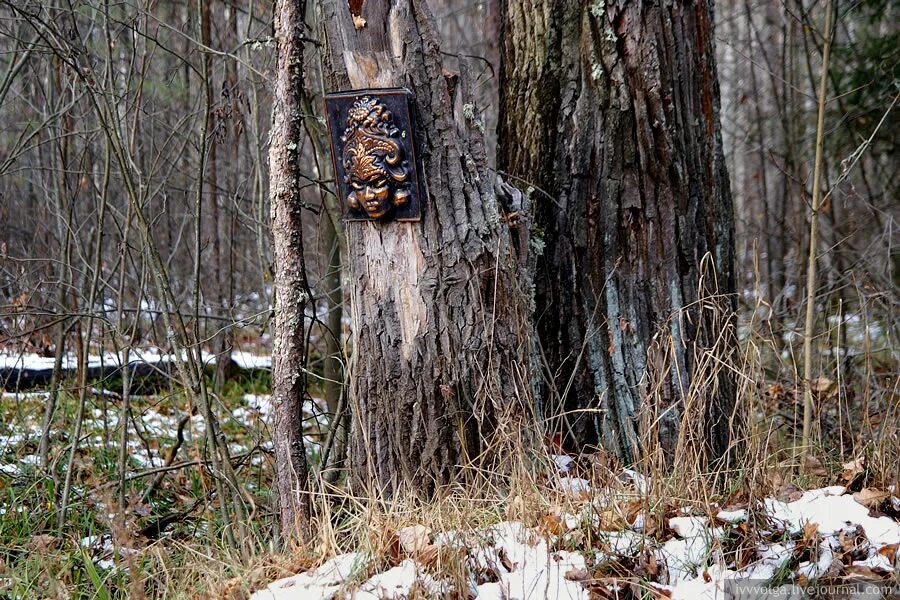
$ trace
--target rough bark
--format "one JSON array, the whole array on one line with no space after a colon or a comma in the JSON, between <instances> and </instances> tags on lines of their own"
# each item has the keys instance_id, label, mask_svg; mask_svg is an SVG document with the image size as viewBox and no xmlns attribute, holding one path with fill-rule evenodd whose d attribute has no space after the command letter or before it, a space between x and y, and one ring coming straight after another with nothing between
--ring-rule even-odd
<instances>
[{"instance_id":1,"label":"rough bark","mask_svg":"<svg viewBox=\"0 0 900 600\"><path fill-rule=\"evenodd\" d=\"M405 483L424 494L455 480L459 466L481 458L501 461L504 456L478 457L489 444L499 449L498 424L517 432L521 375L519 313L508 231L502 222L485 162L478 124L464 117L461 96L463 84L452 95L442 71L441 57L428 4L421 0L363 1L359 16L366 24L357 30L346 0L322 0L330 90L401 86L415 93L419 150L423 158L427 192L420 223L347 222L353 350L350 368L350 395L353 418L350 443L350 468L356 485L375 485L388 496Z\"/></svg>"},{"instance_id":2,"label":"rough bark","mask_svg":"<svg viewBox=\"0 0 900 600\"><path fill-rule=\"evenodd\" d=\"M304 247L302 220L301 177L298 159L302 130L301 98L304 83L303 52L305 0L277 0L275 7L275 31L277 62L273 104L273 122L270 136L269 167L273 243L275 263L275 331L273 353L273 401L275 409L275 425L276 483L282 535L285 540L309 538L311 532L307 464L302 432L302 407L306 394L306 377L305 312L310 296L303 251Z\"/></svg>"},{"instance_id":3,"label":"rough bark","mask_svg":"<svg viewBox=\"0 0 900 600\"><path fill-rule=\"evenodd\" d=\"M543 411L571 446L600 443L629 462L639 457L640 410L652 396L658 416L654 431L669 456L677 443L685 398L696 385L698 356L723 332L707 302L698 307L698 300L717 287L719 294L734 292L732 200L721 147L711 2L618 0L600 1L535 0L527 3L504 0L498 169L530 193L534 208L533 245L543 246L535 277L536 322L547 380ZM734 383L726 369L721 369L709 387L701 421L708 430L707 449L721 455L728 443L729 418L734 402ZM702 267L707 254L714 260L714 269ZM706 278L706 290L700 290L701 275ZM733 296L719 306L732 307Z\"/></svg>"}]
</instances>

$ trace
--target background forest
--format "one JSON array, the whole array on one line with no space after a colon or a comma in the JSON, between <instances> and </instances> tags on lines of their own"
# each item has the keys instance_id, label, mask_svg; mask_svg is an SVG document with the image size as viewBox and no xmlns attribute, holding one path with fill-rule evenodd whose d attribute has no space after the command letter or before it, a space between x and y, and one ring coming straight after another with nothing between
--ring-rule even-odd
<instances>
[{"instance_id":1,"label":"background forest","mask_svg":"<svg viewBox=\"0 0 900 600\"><path fill-rule=\"evenodd\" d=\"M302 430L321 527L314 545L282 554L274 485L272 374L275 275L268 164L276 59L272 3L254 0L32 2L0 0L0 419L0 598L245 597L270 579L300 570L365 541L390 558L393 532L430 514L435 522L483 524L514 512L530 515L523 489L487 485L423 507L412 499L370 504L348 490L342 470L348 448L347 369L353 351L347 269L348 246L333 186L322 98L330 83L319 3L309 2L303 88L300 93L303 256L310 298L303 329L306 358ZM717 1L713 10L722 142L734 206L737 353L728 365L737 383L738 408L748 421L739 468L719 476L667 469L651 450L640 463L659 497L732 501L747 489L762 495L840 482L856 491L900 485L900 271L897 224L900 177L896 106L900 93L900 4L895 0L834 0L831 41L825 35L826 0ZM500 0L442 0L430 2L446 68L468 80L470 118L484 133L488 168L503 177L510 161L497 165L502 42ZM617 458L597 451L586 468L597 478L621 469ZM543 432L551 455L572 451L557 420ZM814 288L807 297L812 203L818 203ZM812 450L801 453L805 389L813 400ZM819 79L826 44L830 44L823 128L818 126ZM822 132L819 199L813 199L816 142ZM804 389L804 341L810 342L812 378ZM519 176L513 184L526 191L538 180ZM805 322L810 297L814 305L812 331Z\"/></svg>"}]
</instances>

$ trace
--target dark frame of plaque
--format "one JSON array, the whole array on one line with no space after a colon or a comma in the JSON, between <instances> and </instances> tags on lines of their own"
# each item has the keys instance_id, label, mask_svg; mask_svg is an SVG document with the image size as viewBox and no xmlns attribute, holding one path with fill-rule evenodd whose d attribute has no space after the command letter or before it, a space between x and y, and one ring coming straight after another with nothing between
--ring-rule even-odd
<instances>
[{"instance_id":1,"label":"dark frame of plaque","mask_svg":"<svg viewBox=\"0 0 900 600\"><path fill-rule=\"evenodd\" d=\"M403 88L386 88L342 91L325 95L325 109L329 132L337 191L345 221L420 221L424 195L420 175L422 169L416 146L414 97L410 91Z\"/></svg>"}]
</instances>

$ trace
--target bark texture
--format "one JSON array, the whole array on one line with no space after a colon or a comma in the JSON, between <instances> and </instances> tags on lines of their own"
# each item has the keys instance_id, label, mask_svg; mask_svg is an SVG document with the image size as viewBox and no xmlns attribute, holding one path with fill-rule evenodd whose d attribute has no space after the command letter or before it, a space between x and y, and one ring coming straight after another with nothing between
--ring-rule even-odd
<instances>
[{"instance_id":1,"label":"bark texture","mask_svg":"<svg viewBox=\"0 0 900 600\"><path fill-rule=\"evenodd\" d=\"M696 382L698 355L726 331L706 297L712 289L727 295L734 291L732 202L722 153L711 2L670 0L531 0L504 0L498 168L530 195L534 213L533 246L540 253L535 278L536 321L546 376L543 411L570 446L601 443L628 462L639 457L639 410L651 396L660 417L654 428L667 453L675 451L685 399ZM734 384L726 369L721 369L710 386L700 421L708 429L707 450L720 455L728 444L728 418L734 405ZM733 305L732 295L724 303L725 310Z\"/></svg>"},{"instance_id":2,"label":"bark texture","mask_svg":"<svg viewBox=\"0 0 900 600\"><path fill-rule=\"evenodd\" d=\"M364 1L354 21L346 0L322 1L331 90L401 86L412 90L416 99L419 151L423 158L427 192L420 223L346 223L353 328L350 391L353 420L350 443L351 471L356 485L375 484L388 496L405 483L424 493L454 480L459 466L478 459L484 447L496 441L497 427L516 412L521 378L519 311L514 285L514 270L507 227L502 224L490 177L485 168L482 138L475 121L462 115L478 113L463 108L462 83L452 93L445 78L431 12L423 0Z\"/></svg>"},{"instance_id":3,"label":"bark texture","mask_svg":"<svg viewBox=\"0 0 900 600\"><path fill-rule=\"evenodd\" d=\"M306 456L303 441L302 405L306 395L306 361L305 310L310 298L304 255L300 169L298 159L302 130L301 99L304 82L303 52L305 0L277 0L275 7L275 30L277 62L273 104L273 123L270 136L269 159L270 194L275 270L275 331L273 353L273 401L275 409L275 425L276 483L282 535L285 540L310 538L310 505Z\"/></svg>"}]
</instances>

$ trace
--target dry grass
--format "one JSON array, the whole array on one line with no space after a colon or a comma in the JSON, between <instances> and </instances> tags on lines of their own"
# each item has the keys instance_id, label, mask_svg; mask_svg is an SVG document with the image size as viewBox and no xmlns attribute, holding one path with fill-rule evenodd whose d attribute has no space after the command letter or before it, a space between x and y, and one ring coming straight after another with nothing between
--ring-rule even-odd
<instances>
[{"instance_id":1,"label":"dry grass","mask_svg":"<svg viewBox=\"0 0 900 600\"><path fill-rule=\"evenodd\" d=\"M362 578L405 557L397 535L406 527L421 526L433 534L450 531L476 532L501 521L514 520L550 534L559 533L561 515L593 511L605 528L625 527L638 512L661 540L668 535L666 520L684 506L711 517L724 505L750 506L766 496L787 497L796 490L836 483L881 489L900 483L900 410L893 330L862 311L851 323L862 323L863 333L835 332L849 322L821 319L825 333L817 339L820 378L814 383L817 413L816 446L799 451L801 387L795 366L794 339L766 318L766 304L758 299L738 331L737 320L722 313L713 294L700 301L715 334L715 343L695 356L697 377L686 391L674 455L667 460L658 442L664 380L672 359L672 340L660 337L644 384L648 400L640 416L643 457L635 469L649 478L643 491L622 476L622 465L601 450L577 457L576 473L592 483L586 498L561 492L551 449L526 443L520 426L493 440L490 471L472 464L461 469L459 484L445 489L426 501L407 488L388 500L313 478L316 537L306 546L276 552L270 537L275 523L269 489L272 464L269 456L260 466L239 471L252 489L258 511L250 542L241 554L224 545L213 501L204 501L165 535L154 540L136 534L150 519L193 505L209 486L188 471L167 479L160 497L149 506L138 502L117 512L113 498L84 498L74 506L66 531L43 530L52 519L53 482L37 477L0 478L5 515L0 516L0 597L73 598L244 598L273 579L306 570L341 552L366 551L375 559ZM706 460L704 417L721 384L723 369L733 375L739 402L729 417L734 435L728 464ZM464 589L467 575L460 556L439 550L421 558L430 570ZM763 527L752 525L723 542L722 552L741 563L761 538ZM558 547L583 550L603 546L589 517L576 533L557 538ZM606 576L643 583L649 566L633 560L605 567ZM110 473L97 468L98 455L81 455L80 486L101 483ZM109 534L114 553L79 545L82 536ZM91 567L104 557L116 562L112 571ZM732 335L741 338L736 353L727 352ZM269 433L264 427L249 434L257 441ZM837 343L853 352L834 352ZM243 435L235 427L231 439ZM855 460L859 469L845 469Z\"/></svg>"}]
</instances>

